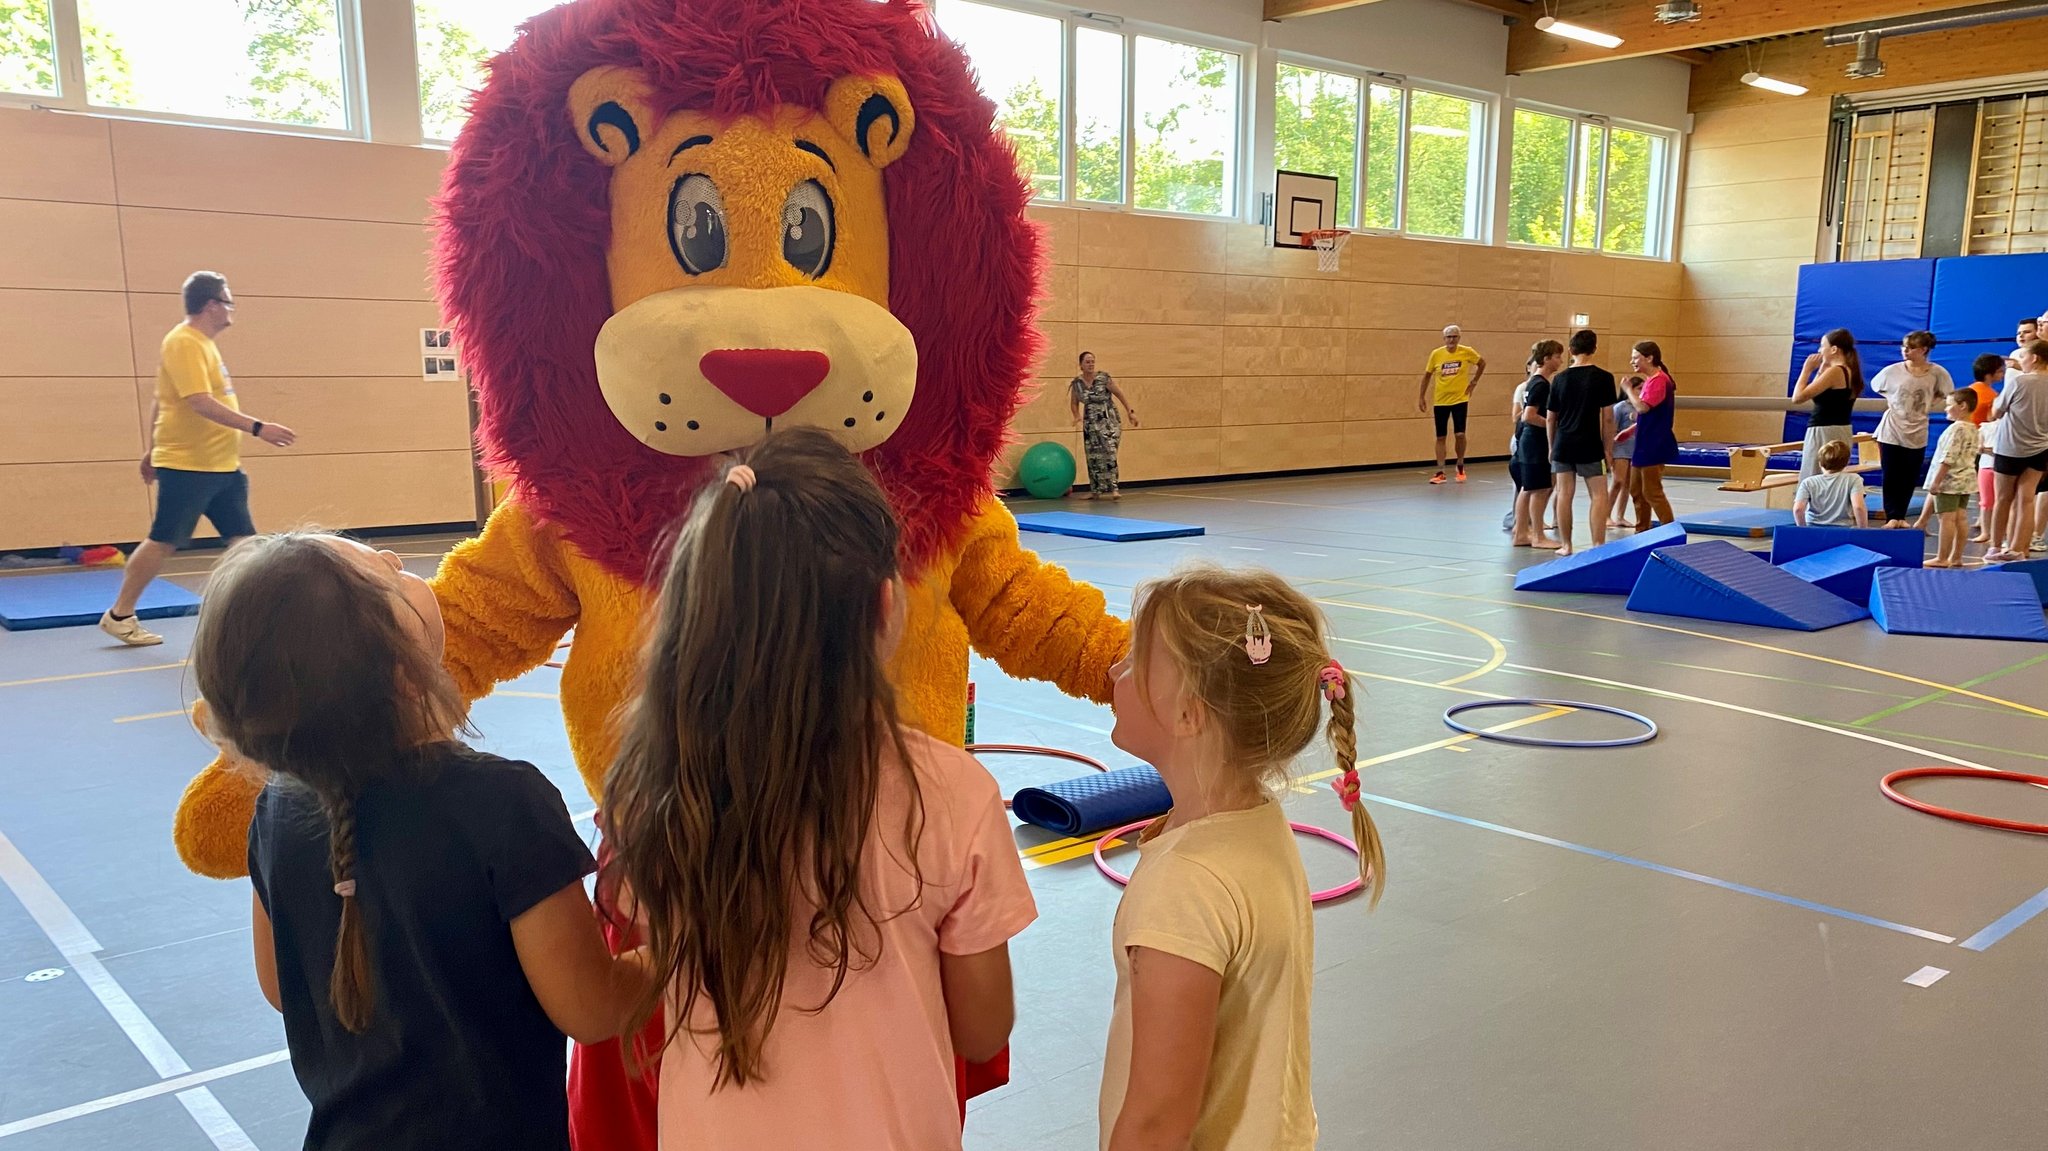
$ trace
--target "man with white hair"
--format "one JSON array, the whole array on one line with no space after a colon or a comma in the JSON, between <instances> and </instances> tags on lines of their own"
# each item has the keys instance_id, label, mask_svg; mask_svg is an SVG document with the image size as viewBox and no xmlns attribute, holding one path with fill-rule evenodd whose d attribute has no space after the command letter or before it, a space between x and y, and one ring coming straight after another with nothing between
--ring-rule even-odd
<instances>
[{"instance_id":1,"label":"man with white hair","mask_svg":"<svg viewBox=\"0 0 2048 1151\"><path fill-rule=\"evenodd\" d=\"M1436 485L1445 484L1446 436L1448 431L1455 429L1456 482L1466 482L1466 431L1470 399L1486 369L1486 360L1473 349L1461 343L1461 328L1450 324L1442 330L1443 345L1434 349L1428 359L1418 398L1418 412L1434 411L1436 459L1436 472L1429 482Z\"/></svg>"}]
</instances>

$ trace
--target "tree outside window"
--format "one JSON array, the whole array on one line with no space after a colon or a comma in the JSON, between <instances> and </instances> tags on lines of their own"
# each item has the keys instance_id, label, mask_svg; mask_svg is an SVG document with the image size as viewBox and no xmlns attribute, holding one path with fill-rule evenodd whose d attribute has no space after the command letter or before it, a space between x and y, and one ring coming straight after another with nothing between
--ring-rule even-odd
<instances>
[{"instance_id":1,"label":"tree outside window","mask_svg":"<svg viewBox=\"0 0 2048 1151\"><path fill-rule=\"evenodd\" d=\"M1402 142L1405 135L1406 92L1398 86L1371 84L1369 92L1364 196L1362 202L1362 227L1389 230L1400 227L1399 207Z\"/></svg>"},{"instance_id":2,"label":"tree outside window","mask_svg":"<svg viewBox=\"0 0 2048 1151\"><path fill-rule=\"evenodd\" d=\"M1063 195L1064 111L1064 23L1057 19L961 0L947 0L937 15L943 31L967 52L984 90L998 105L997 123L1008 135L1035 196L1058 199Z\"/></svg>"},{"instance_id":3,"label":"tree outside window","mask_svg":"<svg viewBox=\"0 0 2048 1151\"><path fill-rule=\"evenodd\" d=\"M1479 178L1484 168L1478 157L1484 142L1485 106L1479 102L1446 94L1416 89L1410 91L1405 226L1409 233L1439 237L1477 239L1479 235Z\"/></svg>"},{"instance_id":4,"label":"tree outside window","mask_svg":"<svg viewBox=\"0 0 2048 1151\"><path fill-rule=\"evenodd\" d=\"M1567 118L1517 108L1513 119L1508 240L1513 243L1562 248L1564 241L1573 122Z\"/></svg>"},{"instance_id":5,"label":"tree outside window","mask_svg":"<svg viewBox=\"0 0 2048 1151\"><path fill-rule=\"evenodd\" d=\"M1355 220L1356 180L1361 81L1354 77L1281 63L1277 71L1275 160L1278 169L1335 176L1340 180L1335 226L1351 226Z\"/></svg>"},{"instance_id":6,"label":"tree outside window","mask_svg":"<svg viewBox=\"0 0 2048 1151\"><path fill-rule=\"evenodd\" d=\"M1605 175L1605 225L1602 248L1609 253L1654 256L1659 243L1652 223L1659 221L1663 197L1662 174L1665 169L1665 139L1649 134L1615 127L1609 131Z\"/></svg>"},{"instance_id":7,"label":"tree outside window","mask_svg":"<svg viewBox=\"0 0 2048 1151\"><path fill-rule=\"evenodd\" d=\"M467 118L470 98L484 81L488 59L511 46L520 23L560 0L414 0L415 37L420 89L422 135L429 140L453 140Z\"/></svg>"},{"instance_id":8,"label":"tree outside window","mask_svg":"<svg viewBox=\"0 0 2048 1151\"><path fill-rule=\"evenodd\" d=\"M1141 36L1136 38L1134 86L1137 127L1133 202L1136 207L1194 214L1222 215L1233 210L1234 167L1238 124L1238 55L1224 51Z\"/></svg>"},{"instance_id":9,"label":"tree outside window","mask_svg":"<svg viewBox=\"0 0 2048 1151\"><path fill-rule=\"evenodd\" d=\"M350 125L337 0L146 0L77 0L86 78L86 99L91 105L344 130Z\"/></svg>"}]
</instances>

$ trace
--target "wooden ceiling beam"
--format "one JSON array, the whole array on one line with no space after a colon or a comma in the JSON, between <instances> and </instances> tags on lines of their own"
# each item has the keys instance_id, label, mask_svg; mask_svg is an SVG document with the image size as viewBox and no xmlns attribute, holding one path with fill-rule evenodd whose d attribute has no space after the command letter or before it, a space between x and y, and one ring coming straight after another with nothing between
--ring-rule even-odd
<instances>
[{"instance_id":1,"label":"wooden ceiling beam","mask_svg":"<svg viewBox=\"0 0 2048 1151\"><path fill-rule=\"evenodd\" d=\"M1766 75L1808 88L1809 98L1883 91L1900 87L1994 79L2017 71L2014 62L2041 59L2048 51L2048 16L1993 26L1908 36L1882 42L1879 52L1889 71L1885 77L1858 80L1845 77L1844 68L1856 55L1855 45L1825 46L1819 33L1798 36L1764 45L1759 69ZM1750 67L1743 51L1728 50L1714 53L1711 62L1693 72L1688 106L1694 113L1777 103L1797 99L1743 85L1739 79Z\"/></svg>"},{"instance_id":2,"label":"wooden ceiling beam","mask_svg":"<svg viewBox=\"0 0 2048 1151\"><path fill-rule=\"evenodd\" d=\"M1621 37L1624 43L1609 51L1536 30L1532 19L1510 28L1507 72L1519 74L1626 58L1713 47L1748 40L1810 32L1840 25L1943 11L1966 5L1969 0L1699 0L1703 18L1691 23L1660 25L1654 19L1655 0L1552 0L1550 11L1557 19Z\"/></svg>"},{"instance_id":3,"label":"wooden ceiling beam","mask_svg":"<svg viewBox=\"0 0 2048 1151\"><path fill-rule=\"evenodd\" d=\"M1277 21L1330 12L1377 2L1377 0L1264 0L1264 20Z\"/></svg>"}]
</instances>

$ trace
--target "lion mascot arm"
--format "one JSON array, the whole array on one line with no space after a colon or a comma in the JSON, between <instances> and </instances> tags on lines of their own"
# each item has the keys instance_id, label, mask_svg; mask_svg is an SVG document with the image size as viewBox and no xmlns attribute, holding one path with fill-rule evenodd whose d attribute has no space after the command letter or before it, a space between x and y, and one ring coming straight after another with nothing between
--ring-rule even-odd
<instances>
[{"instance_id":1,"label":"lion mascot arm","mask_svg":"<svg viewBox=\"0 0 2048 1151\"><path fill-rule=\"evenodd\" d=\"M1109 669L1127 653L1130 643L1130 625L1108 613L1103 594L1022 547L1015 519L1001 503L991 500L973 518L953 580L952 597L975 648L1014 676L1051 682L1070 695L1110 703L1112 682Z\"/></svg>"},{"instance_id":2,"label":"lion mascot arm","mask_svg":"<svg viewBox=\"0 0 2048 1151\"><path fill-rule=\"evenodd\" d=\"M497 684L541 665L579 616L578 599L562 565L566 546L516 502L504 504L493 514L481 536L461 543L445 558L431 583L442 611L446 632L445 665L466 702L474 702ZM265 777L261 771L220 756L188 784L174 818L174 842L181 858L190 870L210 878L231 879L247 875L247 833Z\"/></svg>"}]
</instances>

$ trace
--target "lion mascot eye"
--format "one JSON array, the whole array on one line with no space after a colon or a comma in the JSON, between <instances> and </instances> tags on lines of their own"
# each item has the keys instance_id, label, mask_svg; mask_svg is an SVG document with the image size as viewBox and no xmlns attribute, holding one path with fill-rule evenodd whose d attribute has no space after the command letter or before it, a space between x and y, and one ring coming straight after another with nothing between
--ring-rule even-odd
<instances>
[{"instance_id":1,"label":"lion mascot eye","mask_svg":"<svg viewBox=\"0 0 2048 1151\"><path fill-rule=\"evenodd\" d=\"M814 180L807 180L794 187L784 203L782 245L784 259L805 276L814 279L823 276L830 269L834 245L834 215L831 199L821 184Z\"/></svg>"},{"instance_id":2,"label":"lion mascot eye","mask_svg":"<svg viewBox=\"0 0 2048 1151\"><path fill-rule=\"evenodd\" d=\"M722 198L716 185L709 177L701 174L689 174L676 181L670 197L669 214L670 245L682 267L691 275L703 275L726 264L728 249L726 218Z\"/></svg>"}]
</instances>

